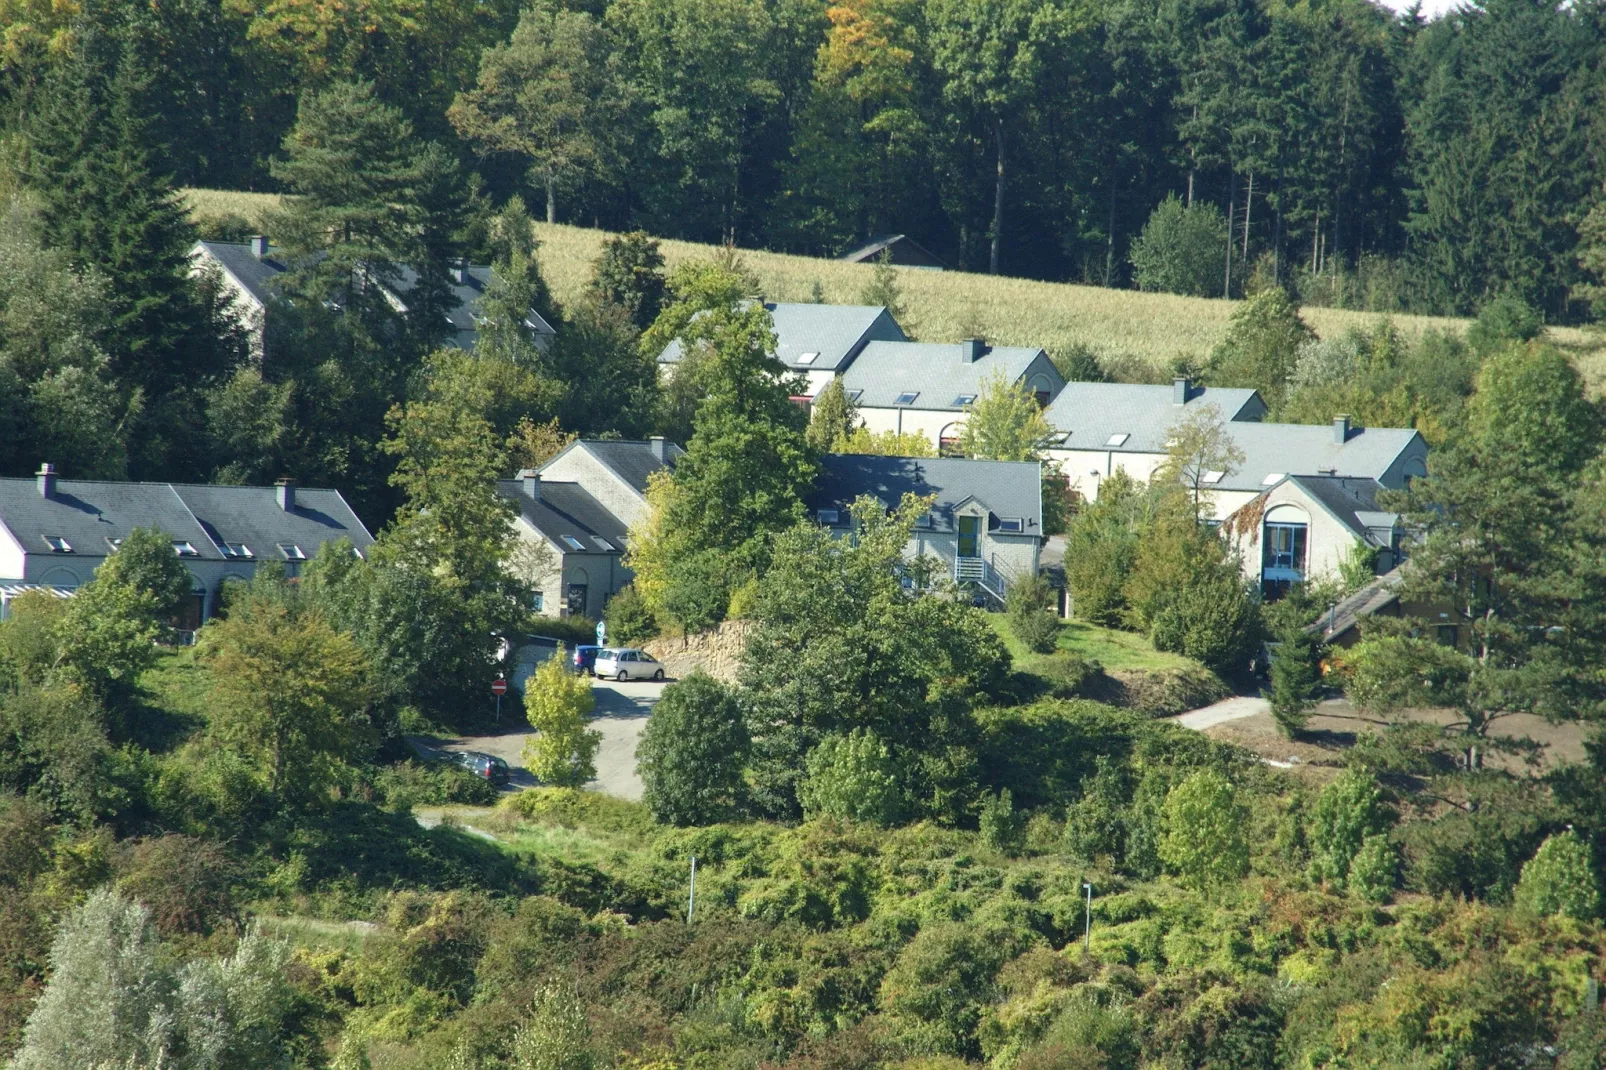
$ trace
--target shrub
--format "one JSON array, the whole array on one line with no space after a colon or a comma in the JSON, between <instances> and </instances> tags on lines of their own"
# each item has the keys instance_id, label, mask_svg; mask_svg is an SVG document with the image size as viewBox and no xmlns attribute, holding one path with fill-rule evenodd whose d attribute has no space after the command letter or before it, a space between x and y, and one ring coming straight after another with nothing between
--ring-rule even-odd
<instances>
[{"instance_id":1,"label":"shrub","mask_svg":"<svg viewBox=\"0 0 1606 1070\"><path fill-rule=\"evenodd\" d=\"M1177 785L1167 794L1162 813L1162 833L1158 847L1160 860L1194 888L1207 891L1240 879L1248 873L1249 859L1247 839L1248 811L1237 798L1235 788L1225 776L1213 770L1202 770Z\"/></svg>"},{"instance_id":2,"label":"shrub","mask_svg":"<svg viewBox=\"0 0 1606 1070\"><path fill-rule=\"evenodd\" d=\"M744 786L743 775L751 743L733 690L699 670L665 689L647 723L637 749L638 770L644 784L644 800L659 821L677 825L711 824L733 818L741 806Z\"/></svg>"},{"instance_id":3,"label":"shrub","mask_svg":"<svg viewBox=\"0 0 1606 1070\"><path fill-rule=\"evenodd\" d=\"M1258 624L1256 607L1247 587L1230 567L1223 567L1197 579L1172 595L1156 613L1151 628L1151 639L1157 649L1183 654L1216 671L1239 670L1246 667Z\"/></svg>"},{"instance_id":4,"label":"shrub","mask_svg":"<svg viewBox=\"0 0 1606 1070\"><path fill-rule=\"evenodd\" d=\"M1594 918L1599 911L1600 899L1588 845L1572 831L1549 836L1523 868L1515 893L1515 902L1520 908L1539 915L1558 914L1580 919Z\"/></svg>"},{"instance_id":5,"label":"shrub","mask_svg":"<svg viewBox=\"0 0 1606 1070\"><path fill-rule=\"evenodd\" d=\"M1009 587L1006 599L1006 614L1009 626L1015 637L1032 652L1045 654L1054 651L1061 629L1055 608L1053 592L1041 575L1034 574L1016 579Z\"/></svg>"},{"instance_id":6,"label":"shrub","mask_svg":"<svg viewBox=\"0 0 1606 1070\"><path fill-rule=\"evenodd\" d=\"M560 646L558 655L542 663L525 686L525 705L529 722L537 734L526 740L522 755L530 772L545 783L563 787L577 787L595 777L595 755L601 741L600 733L585 728L585 719L595 705L590 683L585 677L569 671L564 649Z\"/></svg>"},{"instance_id":7,"label":"shrub","mask_svg":"<svg viewBox=\"0 0 1606 1070\"><path fill-rule=\"evenodd\" d=\"M1293 621L1279 630L1270 668L1270 688L1267 696L1274 721L1285 736L1292 738L1302 731L1314 706L1319 677L1316 660L1316 641L1299 622Z\"/></svg>"},{"instance_id":8,"label":"shrub","mask_svg":"<svg viewBox=\"0 0 1606 1070\"><path fill-rule=\"evenodd\" d=\"M1309 834L1312 879L1327 882L1342 890L1345 886L1353 863L1368 837L1386 831L1391 817L1383 803L1381 793L1371 776L1351 770L1343 773L1323 789L1314 807Z\"/></svg>"},{"instance_id":9,"label":"shrub","mask_svg":"<svg viewBox=\"0 0 1606 1070\"><path fill-rule=\"evenodd\" d=\"M1134 277L1140 289L1196 296L1220 296L1223 284L1223 248L1227 244L1227 223L1217 207L1203 202L1187 207L1175 194L1171 194L1155 208L1131 248Z\"/></svg>"},{"instance_id":10,"label":"shrub","mask_svg":"<svg viewBox=\"0 0 1606 1070\"><path fill-rule=\"evenodd\" d=\"M375 786L389 807L398 810L406 810L415 806L462 805L485 806L495 804L500 794L498 788L487 779L474 775L462 767L447 761L424 762L408 759L379 769L375 776Z\"/></svg>"},{"instance_id":11,"label":"shrub","mask_svg":"<svg viewBox=\"0 0 1606 1070\"><path fill-rule=\"evenodd\" d=\"M1384 833L1375 833L1367 836L1350 864L1348 876L1348 888L1351 893L1364 900L1376 903L1386 903L1398 885L1399 865L1399 851Z\"/></svg>"},{"instance_id":12,"label":"shrub","mask_svg":"<svg viewBox=\"0 0 1606 1070\"><path fill-rule=\"evenodd\" d=\"M1071 698L1082 697L1085 689L1103 674L1103 668L1099 662L1072 651L1058 651L1039 662L1035 667L1036 673L1046 681L1053 696L1059 698Z\"/></svg>"},{"instance_id":13,"label":"shrub","mask_svg":"<svg viewBox=\"0 0 1606 1070\"><path fill-rule=\"evenodd\" d=\"M883 741L866 729L855 729L846 735L827 735L809 754L806 760L807 775L800 788L800 799L807 817L827 816L882 825L894 824L908 808L902 770Z\"/></svg>"},{"instance_id":14,"label":"shrub","mask_svg":"<svg viewBox=\"0 0 1606 1070\"><path fill-rule=\"evenodd\" d=\"M513 1039L513 1066L518 1070L589 1070L595 1064L590 1048L590 1028L585 1008L572 984L547 984L537 991L529 1018L516 1029Z\"/></svg>"},{"instance_id":15,"label":"shrub","mask_svg":"<svg viewBox=\"0 0 1606 1070\"><path fill-rule=\"evenodd\" d=\"M238 876L234 863L217 843L176 834L170 834L126 845L118 867L117 890L140 903L149 913L151 921L162 934L170 937L182 935L207 936L219 927L238 929L240 918L231 887Z\"/></svg>"},{"instance_id":16,"label":"shrub","mask_svg":"<svg viewBox=\"0 0 1606 1070\"><path fill-rule=\"evenodd\" d=\"M635 646L657 635L659 631L658 624L650 608L633 586L626 586L614 595L606 604L605 617L609 642L617 644Z\"/></svg>"},{"instance_id":17,"label":"shrub","mask_svg":"<svg viewBox=\"0 0 1606 1070\"><path fill-rule=\"evenodd\" d=\"M1014 809L1012 793L1006 788L994 795L987 795L983 797L979 814L979 824L982 841L988 846L1012 858L1020 853L1024 845L1028 813Z\"/></svg>"},{"instance_id":18,"label":"shrub","mask_svg":"<svg viewBox=\"0 0 1606 1070\"><path fill-rule=\"evenodd\" d=\"M538 617L533 620L531 626L534 633L540 636L557 640L561 643L572 646L594 644L596 640L596 622L590 618L578 614L563 618L551 617Z\"/></svg>"}]
</instances>

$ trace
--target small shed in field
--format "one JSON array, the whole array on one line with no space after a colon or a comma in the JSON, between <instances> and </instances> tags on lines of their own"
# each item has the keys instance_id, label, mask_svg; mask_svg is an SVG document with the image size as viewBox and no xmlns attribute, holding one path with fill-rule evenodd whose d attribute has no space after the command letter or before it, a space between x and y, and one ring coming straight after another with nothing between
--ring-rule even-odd
<instances>
[{"instance_id":1,"label":"small shed in field","mask_svg":"<svg viewBox=\"0 0 1606 1070\"><path fill-rule=\"evenodd\" d=\"M936 270L944 270L949 266L934 254L906 235L900 234L880 235L844 254L838 259L858 263L876 262L884 252L889 254L891 263L898 266L915 267Z\"/></svg>"}]
</instances>

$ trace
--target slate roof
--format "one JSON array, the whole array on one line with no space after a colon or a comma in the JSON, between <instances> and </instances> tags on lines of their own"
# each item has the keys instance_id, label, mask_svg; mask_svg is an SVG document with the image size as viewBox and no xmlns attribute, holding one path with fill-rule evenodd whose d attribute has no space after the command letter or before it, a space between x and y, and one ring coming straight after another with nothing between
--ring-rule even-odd
<instances>
[{"instance_id":1,"label":"slate roof","mask_svg":"<svg viewBox=\"0 0 1606 1070\"><path fill-rule=\"evenodd\" d=\"M840 371L853 361L868 341L902 341L907 337L885 307L877 306L766 302L764 307L770 312L777 340L775 357L795 371ZM658 359L660 363L677 364L684 356L683 344L677 338L665 346ZM799 359L810 352L818 355L806 363Z\"/></svg>"},{"instance_id":2,"label":"slate roof","mask_svg":"<svg viewBox=\"0 0 1606 1070\"><path fill-rule=\"evenodd\" d=\"M1295 475L1286 480L1302 489L1307 496L1322 505L1355 533L1379 546L1389 546L1392 542L1378 533L1394 528L1399 520L1399 513L1378 508L1377 493L1385 488L1374 479L1325 476Z\"/></svg>"},{"instance_id":3,"label":"slate roof","mask_svg":"<svg viewBox=\"0 0 1606 1070\"><path fill-rule=\"evenodd\" d=\"M984 383L1001 373L1009 382L1017 381L1040 356L1057 381L1063 381L1041 348L986 346L980 359L967 363L963 358L963 344L875 341L867 345L842 376L843 387L859 407L962 411L964 406L956 403L957 397L980 394ZM918 392L913 402L900 406L894 403L903 392Z\"/></svg>"},{"instance_id":4,"label":"slate roof","mask_svg":"<svg viewBox=\"0 0 1606 1070\"><path fill-rule=\"evenodd\" d=\"M1042 536L1041 473L1039 462L1010 462L947 458L906 458L851 454L828 454L821 458L821 470L806 503L813 515L821 509L838 509L845 520L848 508L861 494L877 497L890 508L897 506L905 493L938 496L932 511L932 526L921 530L955 532L954 508L973 498L985 505L994 517L1022 518L1024 535Z\"/></svg>"},{"instance_id":5,"label":"slate roof","mask_svg":"<svg viewBox=\"0 0 1606 1070\"><path fill-rule=\"evenodd\" d=\"M1408 562L1384 574L1340 601L1332 609L1306 628L1307 632L1318 635L1322 642L1330 642L1357 627L1361 620L1381 612L1398 603L1404 579L1404 569L1410 566Z\"/></svg>"},{"instance_id":6,"label":"slate roof","mask_svg":"<svg viewBox=\"0 0 1606 1070\"><path fill-rule=\"evenodd\" d=\"M522 480L498 481L498 492L518 506L521 516L563 552L578 552L564 542L565 535L579 539L585 547L583 552L623 554L625 546L624 538L628 533L627 525L578 484L570 482L540 481L539 501L526 494ZM606 539L612 548L605 548L592 541L598 537Z\"/></svg>"},{"instance_id":7,"label":"slate roof","mask_svg":"<svg viewBox=\"0 0 1606 1070\"><path fill-rule=\"evenodd\" d=\"M477 304L485 295L492 281L492 271L489 266L469 265L463 271L462 282L453 282L450 288L458 304L446 315L451 327L460 337L459 342L466 347L472 344L472 336L477 330ZM404 304L418 281L418 274L411 266L402 265L396 269L392 288ZM528 312L527 323L537 334L553 336L557 331L533 309Z\"/></svg>"},{"instance_id":8,"label":"slate roof","mask_svg":"<svg viewBox=\"0 0 1606 1070\"><path fill-rule=\"evenodd\" d=\"M248 243L235 243L212 241L203 241L198 244L214 259L260 304L265 305L272 295L272 281L290 267L271 246L267 257L259 259L253 254Z\"/></svg>"},{"instance_id":9,"label":"slate roof","mask_svg":"<svg viewBox=\"0 0 1606 1070\"><path fill-rule=\"evenodd\" d=\"M639 493L645 494L649 476L664 467L672 468L685 451L673 443L666 443L667 464L659 459L653 451L653 443L645 441L615 440L578 440L568 448L585 450Z\"/></svg>"},{"instance_id":10,"label":"slate roof","mask_svg":"<svg viewBox=\"0 0 1606 1070\"><path fill-rule=\"evenodd\" d=\"M1320 425L1232 422L1225 425L1228 433L1243 452L1246 459L1212 489L1241 490L1260 490L1277 482L1270 476L1331 474L1380 480L1403 452L1421 439L1414 429L1351 427L1343 444L1337 442L1332 425Z\"/></svg>"},{"instance_id":11,"label":"slate roof","mask_svg":"<svg viewBox=\"0 0 1606 1070\"><path fill-rule=\"evenodd\" d=\"M1175 405L1175 384L1151 385L1068 381L1043 414L1051 427L1066 436L1057 448L1159 453L1165 452L1171 429L1184 414L1206 406L1216 406L1225 421L1258 419L1267 409L1255 389L1188 387L1186 404ZM1108 445L1112 437L1123 434L1129 436L1119 445Z\"/></svg>"},{"instance_id":12,"label":"slate roof","mask_svg":"<svg viewBox=\"0 0 1606 1070\"><path fill-rule=\"evenodd\" d=\"M129 482L57 480L52 498L43 498L34 479L0 479L0 524L14 536L27 554L68 558L106 557L114 550L108 539L121 540L135 527L156 528L173 539L189 541L197 553L189 560L232 561L219 546L226 541L250 545L255 560L282 559L275 546L279 542L298 544L310 560L322 543L345 536L360 550L373 542L370 534L337 491L296 488L296 511L290 515L278 507L275 487L231 487ZM72 548L72 553L55 554L45 540L46 535L62 537Z\"/></svg>"}]
</instances>

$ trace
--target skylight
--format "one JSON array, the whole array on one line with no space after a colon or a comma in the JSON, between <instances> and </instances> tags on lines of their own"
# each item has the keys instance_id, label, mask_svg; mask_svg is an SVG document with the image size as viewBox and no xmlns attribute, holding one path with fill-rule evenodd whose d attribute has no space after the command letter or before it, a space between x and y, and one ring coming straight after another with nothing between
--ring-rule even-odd
<instances>
[{"instance_id":1,"label":"skylight","mask_svg":"<svg viewBox=\"0 0 1606 1070\"><path fill-rule=\"evenodd\" d=\"M174 540L172 543L173 548L178 556L185 557L195 557L200 555L194 544L186 540Z\"/></svg>"},{"instance_id":2,"label":"skylight","mask_svg":"<svg viewBox=\"0 0 1606 1070\"><path fill-rule=\"evenodd\" d=\"M849 392L849 400L857 403L862 396L864 390L860 389L856 389Z\"/></svg>"},{"instance_id":3,"label":"skylight","mask_svg":"<svg viewBox=\"0 0 1606 1070\"><path fill-rule=\"evenodd\" d=\"M119 537L106 536L105 541L112 552L115 552L120 549L123 539Z\"/></svg>"},{"instance_id":4,"label":"skylight","mask_svg":"<svg viewBox=\"0 0 1606 1070\"><path fill-rule=\"evenodd\" d=\"M247 544L240 543L232 543L224 542L223 547L226 556L238 559L251 559L255 556Z\"/></svg>"},{"instance_id":5,"label":"skylight","mask_svg":"<svg viewBox=\"0 0 1606 1070\"><path fill-rule=\"evenodd\" d=\"M905 391L897 396L894 402L895 405L911 405L919 395L919 391Z\"/></svg>"},{"instance_id":6,"label":"skylight","mask_svg":"<svg viewBox=\"0 0 1606 1070\"><path fill-rule=\"evenodd\" d=\"M1130 437L1129 433L1116 433L1109 436L1106 442L1106 447L1119 447L1125 444Z\"/></svg>"},{"instance_id":7,"label":"skylight","mask_svg":"<svg viewBox=\"0 0 1606 1070\"><path fill-rule=\"evenodd\" d=\"M584 544L577 538L571 535L563 535L562 539L571 549L583 552L586 548Z\"/></svg>"},{"instance_id":8,"label":"skylight","mask_svg":"<svg viewBox=\"0 0 1606 1070\"><path fill-rule=\"evenodd\" d=\"M817 515L819 523L826 525L835 525L839 523L840 519L840 511L836 509L819 509Z\"/></svg>"},{"instance_id":9,"label":"skylight","mask_svg":"<svg viewBox=\"0 0 1606 1070\"><path fill-rule=\"evenodd\" d=\"M820 356L819 352L806 352L797 357L797 363L801 365L812 365Z\"/></svg>"},{"instance_id":10,"label":"skylight","mask_svg":"<svg viewBox=\"0 0 1606 1070\"><path fill-rule=\"evenodd\" d=\"M42 537L53 553L72 553L73 549L70 543L63 537L56 535L45 535Z\"/></svg>"},{"instance_id":11,"label":"skylight","mask_svg":"<svg viewBox=\"0 0 1606 1070\"><path fill-rule=\"evenodd\" d=\"M1286 474L1278 472L1274 472L1269 474L1261 481L1263 486L1270 486L1284 479Z\"/></svg>"},{"instance_id":12,"label":"skylight","mask_svg":"<svg viewBox=\"0 0 1606 1070\"><path fill-rule=\"evenodd\" d=\"M1211 470L1205 472L1201 478L1201 483L1208 484L1216 484L1221 482L1225 477L1225 472L1221 470Z\"/></svg>"},{"instance_id":13,"label":"skylight","mask_svg":"<svg viewBox=\"0 0 1606 1070\"><path fill-rule=\"evenodd\" d=\"M286 560L295 561L305 560L306 556L302 549L297 544L283 543L278 543L277 547Z\"/></svg>"},{"instance_id":14,"label":"skylight","mask_svg":"<svg viewBox=\"0 0 1606 1070\"><path fill-rule=\"evenodd\" d=\"M593 536L593 542L602 550L606 552L610 552L615 550L614 545L605 538Z\"/></svg>"},{"instance_id":15,"label":"skylight","mask_svg":"<svg viewBox=\"0 0 1606 1070\"><path fill-rule=\"evenodd\" d=\"M970 405L975 402L977 395L973 393L967 393L956 396L952 404L957 407L962 407Z\"/></svg>"}]
</instances>

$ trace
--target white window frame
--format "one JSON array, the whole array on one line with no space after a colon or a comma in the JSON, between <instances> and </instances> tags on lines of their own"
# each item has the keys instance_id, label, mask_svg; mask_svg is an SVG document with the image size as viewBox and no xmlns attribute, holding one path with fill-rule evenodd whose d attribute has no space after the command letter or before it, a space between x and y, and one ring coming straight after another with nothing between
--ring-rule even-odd
<instances>
[{"instance_id":1,"label":"white window frame","mask_svg":"<svg viewBox=\"0 0 1606 1070\"><path fill-rule=\"evenodd\" d=\"M920 395L920 391L903 391L894 399L893 406L906 406L911 405L917 400Z\"/></svg>"},{"instance_id":2,"label":"white window frame","mask_svg":"<svg viewBox=\"0 0 1606 1070\"><path fill-rule=\"evenodd\" d=\"M180 557L196 557L200 556L199 552L192 542L188 540L178 539L172 540L172 545L176 555Z\"/></svg>"},{"instance_id":3,"label":"white window frame","mask_svg":"<svg viewBox=\"0 0 1606 1070\"><path fill-rule=\"evenodd\" d=\"M1105 445L1106 448L1114 448L1122 446L1130 439L1130 433L1114 433L1107 438Z\"/></svg>"},{"instance_id":4,"label":"white window frame","mask_svg":"<svg viewBox=\"0 0 1606 1070\"><path fill-rule=\"evenodd\" d=\"M304 561L308 558L299 545L294 543L278 543L277 547L284 559L291 562Z\"/></svg>"}]
</instances>

